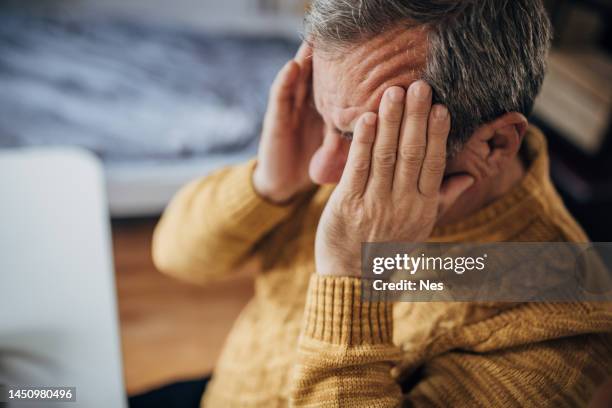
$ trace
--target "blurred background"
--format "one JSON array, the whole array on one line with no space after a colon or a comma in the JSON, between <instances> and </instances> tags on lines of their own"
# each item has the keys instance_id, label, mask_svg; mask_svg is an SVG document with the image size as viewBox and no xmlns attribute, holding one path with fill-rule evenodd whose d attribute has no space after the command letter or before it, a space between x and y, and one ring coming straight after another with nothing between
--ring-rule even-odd
<instances>
[{"instance_id":1,"label":"blurred background","mask_svg":"<svg viewBox=\"0 0 612 408\"><path fill-rule=\"evenodd\" d=\"M174 192L184 183L220 167L254 156L269 85L278 69L295 53L307 0L0 0L0 148L76 145L88 149L103 161L111 216L126 387L131 396L171 382L203 376L211 370L230 325L253 291L249 271L232 281L201 288L175 282L155 272L150 259L150 237L155 221ZM531 120L545 131L550 143L552 176L568 207L584 226L593 241L612 241L612 137L609 132L612 101L612 64L610 44L611 0L550 0L546 1L555 29L555 40L549 63L549 70Z\"/></svg>"},{"instance_id":2,"label":"blurred background","mask_svg":"<svg viewBox=\"0 0 612 408\"><path fill-rule=\"evenodd\" d=\"M158 215L176 189L190 179L214 168L250 157L256 151L258 130L265 107L268 87L277 71L295 51L304 5L301 1L209 0L178 0L170 2L158 0L20 0L2 3L0 19L0 125L0 147L32 145L78 145L94 151L105 163L111 212L115 218Z\"/></svg>"}]
</instances>

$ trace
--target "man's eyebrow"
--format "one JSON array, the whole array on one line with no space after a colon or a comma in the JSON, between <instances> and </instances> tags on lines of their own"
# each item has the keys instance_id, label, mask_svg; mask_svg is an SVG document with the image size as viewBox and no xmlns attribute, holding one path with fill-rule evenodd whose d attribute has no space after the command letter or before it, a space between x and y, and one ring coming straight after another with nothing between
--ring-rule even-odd
<instances>
[{"instance_id":1,"label":"man's eyebrow","mask_svg":"<svg viewBox=\"0 0 612 408\"><path fill-rule=\"evenodd\" d=\"M342 131L341 129L335 128L335 131L339 134L341 138L349 140L352 140L353 136L353 131Z\"/></svg>"},{"instance_id":2,"label":"man's eyebrow","mask_svg":"<svg viewBox=\"0 0 612 408\"><path fill-rule=\"evenodd\" d=\"M346 127L338 126L338 124L334 124L334 129L336 132L344 134L345 133L353 133L353 129L351 125L350 124Z\"/></svg>"},{"instance_id":3,"label":"man's eyebrow","mask_svg":"<svg viewBox=\"0 0 612 408\"><path fill-rule=\"evenodd\" d=\"M343 130L337 127L334 127L334 129L337 133L346 134L351 134L354 132L351 130Z\"/></svg>"},{"instance_id":4,"label":"man's eyebrow","mask_svg":"<svg viewBox=\"0 0 612 408\"><path fill-rule=\"evenodd\" d=\"M332 119L332 126L335 133L341 134L345 134L352 135L353 131L354 124L356 118L352 120L345 127L343 123L340 123L339 118L334 114L331 119ZM312 108L316 110L321 115L321 108L320 110L314 93L310 97L308 102Z\"/></svg>"}]
</instances>

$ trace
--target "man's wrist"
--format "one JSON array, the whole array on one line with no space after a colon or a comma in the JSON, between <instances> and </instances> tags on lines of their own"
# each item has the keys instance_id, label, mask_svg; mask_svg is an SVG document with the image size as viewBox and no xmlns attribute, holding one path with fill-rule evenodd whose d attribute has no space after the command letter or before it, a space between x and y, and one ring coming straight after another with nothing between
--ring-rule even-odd
<instances>
[{"instance_id":1,"label":"man's wrist","mask_svg":"<svg viewBox=\"0 0 612 408\"><path fill-rule=\"evenodd\" d=\"M262 182L258 172L256 168L252 175L252 179L251 180L253 188L256 194L263 199L268 202L275 205L282 206L290 204L295 198L298 194L298 192L290 192L286 191L284 192L279 189L269 188L265 187L266 183Z\"/></svg>"},{"instance_id":2,"label":"man's wrist","mask_svg":"<svg viewBox=\"0 0 612 408\"><path fill-rule=\"evenodd\" d=\"M354 277L358 278L361 277L361 268L360 263L337 263L335 264L331 264L317 265L316 270L317 275L327 277Z\"/></svg>"}]
</instances>

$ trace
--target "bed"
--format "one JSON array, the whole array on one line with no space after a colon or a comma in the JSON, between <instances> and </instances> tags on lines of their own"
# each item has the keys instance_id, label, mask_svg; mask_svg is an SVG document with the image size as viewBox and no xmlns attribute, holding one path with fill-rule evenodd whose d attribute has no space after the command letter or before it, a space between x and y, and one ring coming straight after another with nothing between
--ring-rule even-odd
<instances>
[{"instance_id":1,"label":"bed","mask_svg":"<svg viewBox=\"0 0 612 408\"><path fill-rule=\"evenodd\" d=\"M78 146L94 152L104 163L110 209L114 217L158 215L174 192L184 183L222 166L246 160L255 154L269 87L277 71L294 53L298 46L298 39L279 36L225 34L128 18L78 18L2 13L0 20L0 148L17 148L29 146Z\"/></svg>"}]
</instances>

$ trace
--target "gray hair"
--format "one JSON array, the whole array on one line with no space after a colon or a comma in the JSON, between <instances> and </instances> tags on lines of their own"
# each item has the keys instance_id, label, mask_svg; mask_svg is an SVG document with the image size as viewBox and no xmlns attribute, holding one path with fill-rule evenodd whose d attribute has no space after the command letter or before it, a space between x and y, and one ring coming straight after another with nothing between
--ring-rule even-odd
<instances>
[{"instance_id":1,"label":"gray hair","mask_svg":"<svg viewBox=\"0 0 612 408\"><path fill-rule=\"evenodd\" d=\"M478 127L508 112L519 112L527 116L531 112L535 98L540 89L546 69L546 61L551 39L551 25L541 0L313 0L305 20L305 35L315 46L330 49L339 48L373 37L389 28L404 24L408 27L426 26L428 30L427 60L422 76L434 89L434 101L446 105L452 116L452 126L449 138L449 151L454 152L460 149Z\"/></svg>"}]
</instances>

